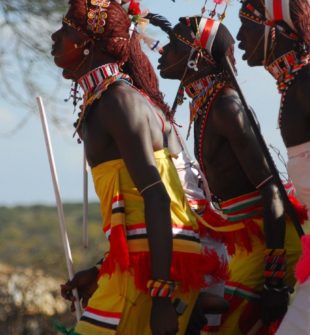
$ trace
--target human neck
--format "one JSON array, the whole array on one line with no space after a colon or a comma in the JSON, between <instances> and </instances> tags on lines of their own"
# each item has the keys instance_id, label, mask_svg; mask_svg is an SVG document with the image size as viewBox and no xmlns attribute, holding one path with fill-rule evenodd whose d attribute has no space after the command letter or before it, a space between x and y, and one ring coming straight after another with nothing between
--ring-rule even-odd
<instances>
[{"instance_id":1,"label":"human neck","mask_svg":"<svg viewBox=\"0 0 310 335\"><path fill-rule=\"evenodd\" d=\"M103 53L104 52L100 51L98 47L90 50L90 53L86 58L84 62L80 68L76 72L76 76L77 80L75 81L79 81L79 79L91 71L105 64L117 63L116 62L116 60L112 57Z\"/></svg>"},{"instance_id":2,"label":"human neck","mask_svg":"<svg viewBox=\"0 0 310 335\"><path fill-rule=\"evenodd\" d=\"M305 65L309 63L310 59L309 55L303 56L299 55L295 50L290 50L276 58L267 66L265 68L277 81L278 87L281 92L281 86L284 82L286 83L289 81L293 80L293 74L301 69Z\"/></svg>"},{"instance_id":3,"label":"human neck","mask_svg":"<svg viewBox=\"0 0 310 335\"><path fill-rule=\"evenodd\" d=\"M187 74L183 80L183 85L186 86L191 83L207 76L212 74L216 74L220 72L220 70L219 69L209 65L207 65L200 67L198 65L198 71L191 70L187 72Z\"/></svg>"},{"instance_id":4,"label":"human neck","mask_svg":"<svg viewBox=\"0 0 310 335\"><path fill-rule=\"evenodd\" d=\"M296 41L288 38L280 34L277 34L273 46L270 41L268 48L269 52L267 52L266 58L263 63L264 66L267 67L276 60L278 59L289 52L295 49Z\"/></svg>"},{"instance_id":5,"label":"human neck","mask_svg":"<svg viewBox=\"0 0 310 335\"><path fill-rule=\"evenodd\" d=\"M113 77L115 77L121 75L118 64L116 63L106 63L108 64L103 64L93 69L82 76L78 81L79 84L82 88L85 94L89 94L93 92L106 81Z\"/></svg>"}]
</instances>

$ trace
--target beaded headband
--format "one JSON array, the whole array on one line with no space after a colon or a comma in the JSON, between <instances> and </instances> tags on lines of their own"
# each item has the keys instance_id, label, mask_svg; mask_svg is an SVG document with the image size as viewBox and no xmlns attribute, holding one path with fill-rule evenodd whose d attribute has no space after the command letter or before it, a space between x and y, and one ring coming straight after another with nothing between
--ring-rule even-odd
<instances>
[{"instance_id":1,"label":"beaded headband","mask_svg":"<svg viewBox=\"0 0 310 335\"><path fill-rule=\"evenodd\" d=\"M64 16L62 22L68 26L76 30L77 31L82 31L82 28L74 23L74 22L65 16L65 18Z\"/></svg>"},{"instance_id":2,"label":"beaded headband","mask_svg":"<svg viewBox=\"0 0 310 335\"><path fill-rule=\"evenodd\" d=\"M241 0L241 3L245 5L246 11L240 9L239 16L254 22L258 24L264 25L268 27L273 27L277 28L280 33L291 39L298 40L299 38L296 33L296 29L292 21L290 14L289 8L290 0L265 0L265 14L263 14L256 9L253 5L248 2L248 0ZM281 20L287 24L287 28L282 25L281 26Z\"/></svg>"},{"instance_id":3,"label":"beaded headband","mask_svg":"<svg viewBox=\"0 0 310 335\"><path fill-rule=\"evenodd\" d=\"M197 50L201 50L201 48L197 46L198 45L193 42L191 42L179 34L176 33L174 34L177 39L183 43L189 46L193 49ZM214 64L215 64L215 62L211 55L205 52L203 52L203 58L205 58L209 63Z\"/></svg>"},{"instance_id":4,"label":"beaded headband","mask_svg":"<svg viewBox=\"0 0 310 335\"><path fill-rule=\"evenodd\" d=\"M290 14L290 0L265 0L265 8L266 18L271 21L274 22L282 21L286 22L293 31L297 31L292 21Z\"/></svg>"},{"instance_id":5,"label":"beaded headband","mask_svg":"<svg viewBox=\"0 0 310 335\"><path fill-rule=\"evenodd\" d=\"M203 51L203 57L210 63L214 65L216 63L212 56L212 50L213 44L215 39L221 22L210 18L201 17L199 25L197 23L197 31L196 36L192 31L192 37L194 38L194 42L191 42L179 34L175 34L176 38L185 44L189 46L198 51ZM190 18L186 18L186 24L190 29L191 25L190 22Z\"/></svg>"},{"instance_id":6,"label":"beaded headband","mask_svg":"<svg viewBox=\"0 0 310 335\"><path fill-rule=\"evenodd\" d=\"M196 35L195 44L206 50L211 56L212 47L217 33L220 25L220 22L210 18L206 18L202 17L199 26L198 31Z\"/></svg>"}]
</instances>

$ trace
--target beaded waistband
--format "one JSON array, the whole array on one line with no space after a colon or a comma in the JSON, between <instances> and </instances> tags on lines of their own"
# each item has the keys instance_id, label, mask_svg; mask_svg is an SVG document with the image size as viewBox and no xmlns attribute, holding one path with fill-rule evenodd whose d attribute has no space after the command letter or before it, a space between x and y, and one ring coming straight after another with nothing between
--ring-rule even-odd
<instances>
[{"instance_id":1,"label":"beaded waistband","mask_svg":"<svg viewBox=\"0 0 310 335\"><path fill-rule=\"evenodd\" d=\"M222 213L226 215L226 219L229 221L234 222L242 221L251 218L258 217L262 217L263 206L262 205L262 198L259 192L255 191L229 200L224 201L220 203Z\"/></svg>"}]
</instances>

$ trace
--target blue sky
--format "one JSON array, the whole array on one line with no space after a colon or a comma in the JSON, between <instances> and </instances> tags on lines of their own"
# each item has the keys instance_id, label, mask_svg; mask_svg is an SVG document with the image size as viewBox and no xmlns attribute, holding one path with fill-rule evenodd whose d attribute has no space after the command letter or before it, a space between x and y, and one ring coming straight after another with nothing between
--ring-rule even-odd
<instances>
[{"instance_id":1,"label":"blue sky","mask_svg":"<svg viewBox=\"0 0 310 335\"><path fill-rule=\"evenodd\" d=\"M0 178L0 205L32 204L37 203L51 204L55 203L49 168L42 131L38 114L33 113L27 123L13 136L8 137L4 134L15 125L28 111L14 104L8 103L3 98L0 102L0 151L1 155ZM280 97L276 89L274 80L262 67L256 68L250 68L241 59L241 53L236 46L236 54L238 73L238 80L250 105L254 108L262 127L262 131L267 143L271 143L279 149L285 158L286 152L277 127L277 119ZM59 130L50 123L50 129L62 197L63 201L82 201L82 146L77 144L72 137L73 128L69 127L65 130ZM176 24L179 16L199 14L204 0L178 0L174 3L169 0L143 0L142 7L163 14ZM36 76L46 88L53 90L56 84L58 88L55 97L58 109L71 124L76 119L72 114L73 108L70 104L62 102L68 95L70 83L61 78L61 72L54 67L50 58L50 68L46 73L37 71ZM234 0L228 9L224 23L230 30L235 37L240 24L238 17L239 2ZM160 79L160 84L168 103L173 103L178 82ZM178 110L177 122L184 125L182 132L186 132L188 121L188 101ZM54 106L48 104L46 109L49 122L53 117ZM151 29L153 33L164 43L167 39L161 32ZM157 54L148 52L155 67L157 66ZM90 200L96 200L91 181L90 183ZM188 145L192 152L192 141L188 140ZM280 170L284 170L283 166L279 165ZM19 94L25 94L21 90ZM2 36L3 30L0 35L2 41ZM17 67L13 71L18 71Z\"/></svg>"}]
</instances>

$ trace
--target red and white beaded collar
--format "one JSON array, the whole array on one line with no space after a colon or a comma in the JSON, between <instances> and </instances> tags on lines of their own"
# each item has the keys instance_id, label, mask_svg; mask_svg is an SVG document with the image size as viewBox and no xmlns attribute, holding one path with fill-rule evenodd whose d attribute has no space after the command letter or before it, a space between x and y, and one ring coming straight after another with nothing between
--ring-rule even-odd
<instances>
[{"instance_id":1,"label":"red and white beaded collar","mask_svg":"<svg viewBox=\"0 0 310 335\"><path fill-rule=\"evenodd\" d=\"M78 82L79 84L82 88L85 94L93 93L95 89L103 83L106 79L110 77L119 75L121 73L119 69L119 65L116 63L109 63L104 65L103 65L90 71L79 79Z\"/></svg>"},{"instance_id":2,"label":"red and white beaded collar","mask_svg":"<svg viewBox=\"0 0 310 335\"><path fill-rule=\"evenodd\" d=\"M103 93L115 82L121 80L125 81L131 85L132 83L130 76L121 72L117 63L109 63L101 66L90 71L79 79L78 82L84 91L83 102L81 106L81 112L79 113L79 117L76 124L77 124L75 134L79 128L85 117L86 111L88 106L92 104L95 100L100 98Z\"/></svg>"}]
</instances>

